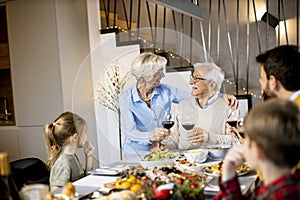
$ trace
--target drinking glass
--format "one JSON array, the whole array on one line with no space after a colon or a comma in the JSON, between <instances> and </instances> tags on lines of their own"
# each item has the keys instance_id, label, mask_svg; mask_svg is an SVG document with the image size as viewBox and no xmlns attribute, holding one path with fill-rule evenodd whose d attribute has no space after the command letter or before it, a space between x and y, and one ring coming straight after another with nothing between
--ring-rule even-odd
<instances>
[{"instance_id":1,"label":"drinking glass","mask_svg":"<svg viewBox=\"0 0 300 200\"><path fill-rule=\"evenodd\" d=\"M171 112L165 112L163 116L162 124L164 128L169 129L173 126L175 121L174 118L174 114Z\"/></svg>"},{"instance_id":2,"label":"drinking glass","mask_svg":"<svg viewBox=\"0 0 300 200\"><path fill-rule=\"evenodd\" d=\"M181 124L184 129L188 131L188 130L192 130L194 128L195 124L195 117L193 113L183 113L182 115Z\"/></svg>"},{"instance_id":3,"label":"drinking glass","mask_svg":"<svg viewBox=\"0 0 300 200\"><path fill-rule=\"evenodd\" d=\"M237 122L239 118L239 111L235 109L228 109L227 114L227 121L226 121L228 125L233 127L237 128Z\"/></svg>"},{"instance_id":4,"label":"drinking glass","mask_svg":"<svg viewBox=\"0 0 300 200\"><path fill-rule=\"evenodd\" d=\"M242 138L246 137L244 135L244 118L243 117L241 118L237 121L237 129L239 134Z\"/></svg>"}]
</instances>

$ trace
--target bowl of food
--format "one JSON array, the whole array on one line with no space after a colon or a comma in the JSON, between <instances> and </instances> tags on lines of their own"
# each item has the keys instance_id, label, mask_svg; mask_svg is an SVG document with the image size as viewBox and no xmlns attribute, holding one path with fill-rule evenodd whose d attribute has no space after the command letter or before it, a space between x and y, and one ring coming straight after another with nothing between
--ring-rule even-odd
<instances>
[{"instance_id":1,"label":"bowl of food","mask_svg":"<svg viewBox=\"0 0 300 200\"><path fill-rule=\"evenodd\" d=\"M209 145L207 146L208 152L208 154L211 158L216 159L223 159L225 156L227 152L231 147L231 145L227 144L216 144L214 145Z\"/></svg>"},{"instance_id":2,"label":"bowl of food","mask_svg":"<svg viewBox=\"0 0 300 200\"><path fill-rule=\"evenodd\" d=\"M192 149L194 150L189 150L184 153L184 155L187 159L188 160L191 162L201 163L206 161L208 156L208 150L204 149Z\"/></svg>"}]
</instances>

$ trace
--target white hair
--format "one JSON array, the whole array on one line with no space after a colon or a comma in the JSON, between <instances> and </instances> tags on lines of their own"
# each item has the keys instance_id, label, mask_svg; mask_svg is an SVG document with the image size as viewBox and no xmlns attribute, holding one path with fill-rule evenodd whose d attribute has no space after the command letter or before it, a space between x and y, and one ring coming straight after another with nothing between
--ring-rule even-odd
<instances>
[{"instance_id":1,"label":"white hair","mask_svg":"<svg viewBox=\"0 0 300 200\"><path fill-rule=\"evenodd\" d=\"M131 65L130 72L131 70L131 74L137 79L138 82L141 78L143 78L147 81L151 81L154 75L154 74L165 67L167 63L167 59L161 56L153 54L153 53L146 52L139 55L139 56L135 58Z\"/></svg>"},{"instance_id":2,"label":"white hair","mask_svg":"<svg viewBox=\"0 0 300 200\"><path fill-rule=\"evenodd\" d=\"M194 70L200 69L199 71L203 77L204 78L209 81L212 81L216 83L216 90L219 91L222 86L224 79L224 77L225 75L223 70L215 64L213 63L195 63L194 66ZM204 74L203 72L204 69Z\"/></svg>"}]
</instances>

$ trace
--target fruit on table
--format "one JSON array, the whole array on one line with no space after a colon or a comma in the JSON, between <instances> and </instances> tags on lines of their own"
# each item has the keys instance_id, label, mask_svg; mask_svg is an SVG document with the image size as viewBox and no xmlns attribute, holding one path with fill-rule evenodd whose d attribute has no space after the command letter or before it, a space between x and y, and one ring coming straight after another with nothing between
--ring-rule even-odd
<instances>
[{"instance_id":1,"label":"fruit on table","mask_svg":"<svg viewBox=\"0 0 300 200\"><path fill-rule=\"evenodd\" d=\"M140 183L136 183L134 184L130 187L130 191L131 191L137 194L140 190L141 190L142 186Z\"/></svg>"},{"instance_id":2,"label":"fruit on table","mask_svg":"<svg viewBox=\"0 0 300 200\"><path fill-rule=\"evenodd\" d=\"M128 189L137 194L141 189L142 187L142 182L141 180L136 178L137 177L133 175L129 175L131 176L122 179L120 178L116 180L115 184L115 188L120 189Z\"/></svg>"},{"instance_id":3,"label":"fruit on table","mask_svg":"<svg viewBox=\"0 0 300 200\"><path fill-rule=\"evenodd\" d=\"M154 196L155 199L165 200L168 199L170 192L170 190L156 190Z\"/></svg>"},{"instance_id":4,"label":"fruit on table","mask_svg":"<svg viewBox=\"0 0 300 200\"><path fill-rule=\"evenodd\" d=\"M136 177L134 175L130 175L127 179L127 181L131 183L135 183L136 181Z\"/></svg>"},{"instance_id":5,"label":"fruit on table","mask_svg":"<svg viewBox=\"0 0 300 200\"><path fill-rule=\"evenodd\" d=\"M129 189L131 187L131 183L130 183L126 181L122 181L115 185L117 187L115 188L122 189Z\"/></svg>"},{"instance_id":6,"label":"fruit on table","mask_svg":"<svg viewBox=\"0 0 300 200\"><path fill-rule=\"evenodd\" d=\"M74 185L70 182L68 182L64 187L62 191L61 190L61 194L63 194L69 197L73 197L75 194L76 190Z\"/></svg>"}]
</instances>

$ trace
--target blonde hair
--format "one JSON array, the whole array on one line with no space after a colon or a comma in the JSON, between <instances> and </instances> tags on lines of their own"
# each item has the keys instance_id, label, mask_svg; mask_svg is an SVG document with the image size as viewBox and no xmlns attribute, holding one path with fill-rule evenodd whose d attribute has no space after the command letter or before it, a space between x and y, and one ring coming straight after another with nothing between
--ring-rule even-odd
<instances>
[{"instance_id":1,"label":"blonde hair","mask_svg":"<svg viewBox=\"0 0 300 200\"><path fill-rule=\"evenodd\" d=\"M44 127L44 135L46 146L49 156L48 161L47 159L46 164L49 170L50 170L52 165L61 151L62 147L66 144L69 138L76 133L77 133L79 138L81 137L85 127L87 126L85 120L78 115L74 113L70 112L64 112L52 123L46 124Z\"/></svg>"},{"instance_id":2,"label":"blonde hair","mask_svg":"<svg viewBox=\"0 0 300 200\"><path fill-rule=\"evenodd\" d=\"M163 57L149 52L146 52L139 55L139 56L135 58L131 65L130 71L131 69L131 73L139 82L142 78L143 79L146 81L151 81L155 73L162 69L166 66L167 62L167 59Z\"/></svg>"}]
</instances>

